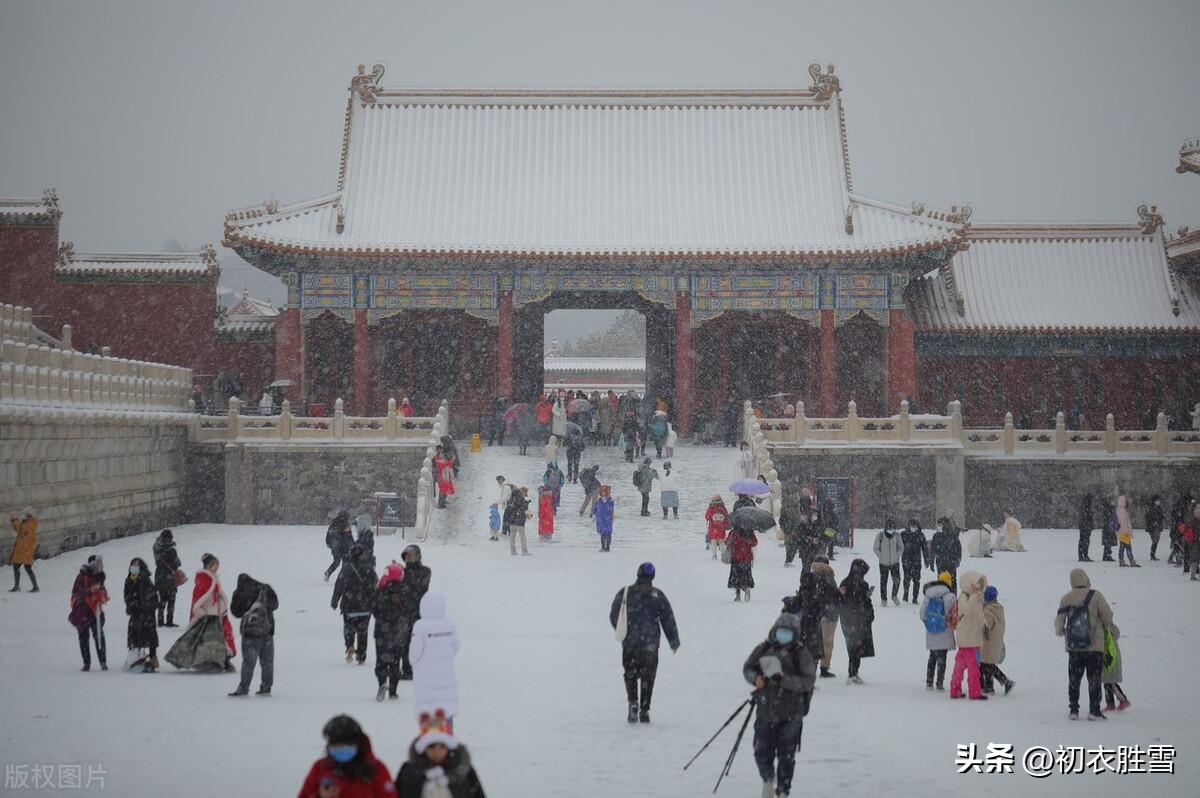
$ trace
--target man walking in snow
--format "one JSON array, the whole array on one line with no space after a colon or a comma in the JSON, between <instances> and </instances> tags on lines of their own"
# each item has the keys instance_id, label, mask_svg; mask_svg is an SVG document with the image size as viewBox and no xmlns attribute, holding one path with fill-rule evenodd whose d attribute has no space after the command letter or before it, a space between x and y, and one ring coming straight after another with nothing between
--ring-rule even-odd
<instances>
[{"instance_id":1,"label":"man walking in snow","mask_svg":"<svg viewBox=\"0 0 1200 798\"><path fill-rule=\"evenodd\" d=\"M675 618L670 603L665 594L653 586L655 569L652 563L646 562L638 566L636 583L616 592L610 611L610 621L622 646L622 660L628 705L628 723L650 723L649 714L658 661L661 633L665 633L672 652L677 652L680 644Z\"/></svg>"},{"instance_id":2,"label":"man walking in snow","mask_svg":"<svg viewBox=\"0 0 1200 798\"><path fill-rule=\"evenodd\" d=\"M1089 699L1089 720L1107 720L1101 711L1101 682L1105 659L1105 631L1112 628L1113 613L1103 594L1092 588L1088 574L1081 567L1070 571L1070 591L1062 596L1055 620L1056 635L1064 637L1068 658L1068 692L1070 719L1077 720L1079 712L1079 692L1083 675L1087 674Z\"/></svg>"},{"instance_id":3,"label":"man walking in snow","mask_svg":"<svg viewBox=\"0 0 1200 798\"><path fill-rule=\"evenodd\" d=\"M657 470L652 467L650 458L645 458L641 466L634 474L634 484L641 495L641 516L649 516L649 500L653 481L659 477Z\"/></svg>"},{"instance_id":4,"label":"man walking in snow","mask_svg":"<svg viewBox=\"0 0 1200 798\"><path fill-rule=\"evenodd\" d=\"M894 605L899 603L898 597L900 588L900 564L903 552L902 539L895 529L895 522L888 518L885 522L885 528L878 533L875 539L873 549L878 559L881 580L880 587L881 606L887 606L887 592L889 577L891 577L891 594Z\"/></svg>"},{"instance_id":5,"label":"man walking in snow","mask_svg":"<svg viewBox=\"0 0 1200 798\"><path fill-rule=\"evenodd\" d=\"M935 573L947 572L950 576L950 587L952 591L957 591L957 570L962 560L962 548L955 525L949 516L944 516L937 521L938 529L931 539L930 548L933 559L933 569Z\"/></svg>"}]
</instances>

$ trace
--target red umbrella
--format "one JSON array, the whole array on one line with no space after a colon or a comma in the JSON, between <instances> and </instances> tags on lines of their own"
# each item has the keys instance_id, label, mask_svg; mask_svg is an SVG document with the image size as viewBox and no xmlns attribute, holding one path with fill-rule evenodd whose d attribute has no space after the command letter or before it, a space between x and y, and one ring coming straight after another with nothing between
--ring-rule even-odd
<instances>
[{"instance_id":1,"label":"red umbrella","mask_svg":"<svg viewBox=\"0 0 1200 798\"><path fill-rule=\"evenodd\" d=\"M504 413L503 418L506 423L511 422L521 413L525 411L529 406L525 403L518 403L513 405Z\"/></svg>"}]
</instances>

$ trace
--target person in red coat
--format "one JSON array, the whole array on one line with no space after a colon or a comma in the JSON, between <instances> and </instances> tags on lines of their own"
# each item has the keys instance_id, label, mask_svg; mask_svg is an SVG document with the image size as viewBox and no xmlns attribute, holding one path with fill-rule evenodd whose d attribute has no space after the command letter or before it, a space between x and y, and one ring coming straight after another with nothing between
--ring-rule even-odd
<instances>
[{"instance_id":1,"label":"person in red coat","mask_svg":"<svg viewBox=\"0 0 1200 798\"><path fill-rule=\"evenodd\" d=\"M395 788L388 769L373 753L370 741L358 723L347 715L339 715L330 720L323 729L327 754L313 763L297 798L395 798Z\"/></svg>"},{"instance_id":2,"label":"person in red coat","mask_svg":"<svg viewBox=\"0 0 1200 798\"><path fill-rule=\"evenodd\" d=\"M443 452L443 447L438 445L435 456L432 462L439 496L437 507L446 508L447 496L455 494L454 477L454 464L452 458L446 456Z\"/></svg>"},{"instance_id":3,"label":"person in red coat","mask_svg":"<svg viewBox=\"0 0 1200 798\"><path fill-rule=\"evenodd\" d=\"M708 525L706 539L706 546L711 550L713 559L718 557L721 543L725 540L729 521L729 512L720 495L714 495L705 513L705 519Z\"/></svg>"},{"instance_id":4,"label":"person in red coat","mask_svg":"<svg viewBox=\"0 0 1200 798\"><path fill-rule=\"evenodd\" d=\"M735 527L728 532L725 541L731 552L730 572L727 587L735 591L735 601L741 601L743 592L746 601L750 600L750 591L755 585L752 572L752 566L754 558L754 547L758 545L754 531L739 529Z\"/></svg>"},{"instance_id":5,"label":"person in red coat","mask_svg":"<svg viewBox=\"0 0 1200 798\"><path fill-rule=\"evenodd\" d=\"M539 489L538 512L538 534L541 542L550 542L555 530L554 499L552 491L543 485Z\"/></svg>"},{"instance_id":6,"label":"person in red coat","mask_svg":"<svg viewBox=\"0 0 1200 798\"><path fill-rule=\"evenodd\" d=\"M107 672L104 626L105 617L103 607L110 600L105 587L105 577L102 556L92 554L85 565L81 567L73 585L68 620L77 630L83 663L82 671L89 671L91 663L90 648L93 637L101 669Z\"/></svg>"}]
</instances>

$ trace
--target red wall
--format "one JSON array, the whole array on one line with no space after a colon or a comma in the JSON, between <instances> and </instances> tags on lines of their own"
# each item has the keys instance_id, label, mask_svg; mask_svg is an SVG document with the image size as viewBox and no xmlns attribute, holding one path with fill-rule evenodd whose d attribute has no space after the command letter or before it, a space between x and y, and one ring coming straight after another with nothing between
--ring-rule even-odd
<instances>
[{"instance_id":1,"label":"red wall","mask_svg":"<svg viewBox=\"0 0 1200 798\"><path fill-rule=\"evenodd\" d=\"M0 302L15 304L33 308L35 317L52 316L53 302L53 270L58 244L57 226L18 226L0 225ZM41 325L49 328L46 332L57 333L57 324L47 325L45 318L34 318Z\"/></svg>"}]
</instances>

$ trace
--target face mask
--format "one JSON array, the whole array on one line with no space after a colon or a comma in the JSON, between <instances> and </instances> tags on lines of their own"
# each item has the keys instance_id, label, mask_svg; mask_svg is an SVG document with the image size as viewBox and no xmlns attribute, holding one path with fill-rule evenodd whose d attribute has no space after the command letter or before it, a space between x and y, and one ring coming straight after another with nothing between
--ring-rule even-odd
<instances>
[{"instance_id":1,"label":"face mask","mask_svg":"<svg viewBox=\"0 0 1200 798\"><path fill-rule=\"evenodd\" d=\"M131 565L129 568L130 575L137 576L140 572L140 567L137 565Z\"/></svg>"},{"instance_id":2,"label":"face mask","mask_svg":"<svg viewBox=\"0 0 1200 798\"><path fill-rule=\"evenodd\" d=\"M354 759L357 753L357 745L338 745L338 746L328 746L328 752L331 758L340 763L344 764Z\"/></svg>"},{"instance_id":3,"label":"face mask","mask_svg":"<svg viewBox=\"0 0 1200 798\"><path fill-rule=\"evenodd\" d=\"M785 645L789 644L794 641L795 637L794 633L791 629L785 628L780 628L775 631L774 635L776 642Z\"/></svg>"}]
</instances>

